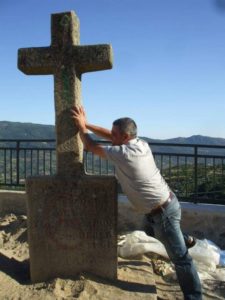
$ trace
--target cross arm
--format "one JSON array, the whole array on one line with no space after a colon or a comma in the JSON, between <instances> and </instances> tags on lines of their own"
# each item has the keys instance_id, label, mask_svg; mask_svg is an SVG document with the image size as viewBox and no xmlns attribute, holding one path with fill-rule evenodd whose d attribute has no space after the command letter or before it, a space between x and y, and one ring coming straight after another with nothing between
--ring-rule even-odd
<instances>
[{"instance_id":1,"label":"cross arm","mask_svg":"<svg viewBox=\"0 0 225 300\"><path fill-rule=\"evenodd\" d=\"M96 45L78 46L74 46L73 48L73 52L74 60L76 63L76 65L81 73L111 69L113 65L113 55L112 46L107 44L103 44L101 45Z\"/></svg>"},{"instance_id":2,"label":"cross arm","mask_svg":"<svg viewBox=\"0 0 225 300\"><path fill-rule=\"evenodd\" d=\"M18 50L18 69L28 75L46 75L53 74L54 70L53 65L54 67L54 61L52 56L52 52L50 47L41 47L37 48L22 48Z\"/></svg>"}]
</instances>

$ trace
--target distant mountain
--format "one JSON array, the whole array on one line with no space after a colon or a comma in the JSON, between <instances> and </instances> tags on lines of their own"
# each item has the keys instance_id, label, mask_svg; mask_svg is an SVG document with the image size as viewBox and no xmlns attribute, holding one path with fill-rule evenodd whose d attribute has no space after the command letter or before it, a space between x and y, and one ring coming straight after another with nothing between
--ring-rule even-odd
<instances>
[{"instance_id":1,"label":"distant mountain","mask_svg":"<svg viewBox=\"0 0 225 300\"><path fill-rule=\"evenodd\" d=\"M211 145L218 145L225 146L225 139L223 138L217 138L206 136L198 135L194 135L186 138L184 137L179 137L170 139L166 139L162 140L158 139L154 139L143 137L143 139L144 139L150 143L164 143L183 144L192 144Z\"/></svg>"},{"instance_id":2,"label":"distant mountain","mask_svg":"<svg viewBox=\"0 0 225 300\"><path fill-rule=\"evenodd\" d=\"M186 138L182 137L162 140L154 139L143 137L146 141L150 143L151 148L153 152L168 153L192 154L194 154L194 148L192 145L198 145L198 154L204 155L208 155L225 156L225 150L224 148L220 149L213 148L201 147L201 145L218 146L225 146L225 139L221 138L217 138L205 136L198 135L194 135ZM154 143L167 144L174 144L174 146L170 146L167 145L163 146L159 145L161 146L154 145ZM183 144L190 145L190 146L191 147L181 146L175 146L177 144Z\"/></svg>"},{"instance_id":3,"label":"distant mountain","mask_svg":"<svg viewBox=\"0 0 225 300\"><path fill-rule=\"evenodd\" d=\"M54 139L55 137L55 127L52 125L45 125L29 123L12 122L6 121L0 121L0 139Z\"/></svg>"},{"instance_id":4,"label":"distant mountain","mask_svg":"<svg viewBox=\"0 0 225 300\"><path fill-rule=\"evenodd\" d=\"M55 127L52 125L46 125L30 123L13 122L5 121L0 121L0 139L55 139ZM220 145L225 146L225 139L221 138L216 138L205 136L198 135L194 135L186 138L182 137L179 137L171 139L163 139L165 140L146 138L148 137L141 137L150 143L158 142L157 143L192 144L216 145ZM96 137L93 135L94 139Z\"/></svg>"}]
</instances>

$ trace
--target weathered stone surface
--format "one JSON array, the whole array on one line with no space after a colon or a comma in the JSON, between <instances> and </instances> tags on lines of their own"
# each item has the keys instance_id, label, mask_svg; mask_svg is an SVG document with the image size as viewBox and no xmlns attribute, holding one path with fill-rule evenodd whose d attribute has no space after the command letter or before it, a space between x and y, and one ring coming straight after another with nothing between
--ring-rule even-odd
<instances>
[{"instance_id":1,"label":"weathered stone surface","mask_svg":"<svg viewBox=\"0 0 225 300\"><path fill-rule=\"evenodd\" d=\"M27 75L54 74L54 89L56 120L57 160L57 176L37 177L29 178L26 182L28 201L28 228L30 255L31 277L33 282L43 281L57 277L72 277L83 271L90 272L112 279L117 277L117 243L116 236L117 214L117 195L116 182L114 178L88 177L84 175L83 166L83 146L79 137L78 131L71 117L70 110L72 106L81 104L81 73L112 68L112 50L110 45L79 46L79 21L74 12L52 14L52 41L50 47L18 49L18 68Z\"/></svg>"},{"instance_id":2,"label":"weathered stone surface","mask_svg":"<svg viewBox=\"0 0 225 300\"><path fill-rule=\"evenodd\" d=\"M82 73L87 72L111 69L113 61L112 49L111 45L102 45L80 46L79 20L74 12L52 14L51 25L52 39L50 47L28 48L22 48L18 50L18 68L27 75L45 75L50 74L54 75L54 93L55 99L56 121L57 155L57 166L58 174L74 175L83 169L82 163L83 159L83 147L73 121L70 116L70 110L72 106L81 104L81 77Z\"/></svg>"},{"instance_id":3,"label":"weathered stone surface","mask_svg":"<svg viewBox=\"0 0 225 300\"><path fill-rule=\"evenodd\" d=\"M69 180L59 176L54 177L50 176L41 176L27 179L27 191L29 199L28 204L28 217L31 277L33 282L43 281L57 277L72 277L81 272L90 272L108 278L116 279L117 274L117 237L116 220L117 216L116 185L115 179L105 177L100 180L96 177L84 176L77 180L73 179Z\"/></svg>"}]
</instances>

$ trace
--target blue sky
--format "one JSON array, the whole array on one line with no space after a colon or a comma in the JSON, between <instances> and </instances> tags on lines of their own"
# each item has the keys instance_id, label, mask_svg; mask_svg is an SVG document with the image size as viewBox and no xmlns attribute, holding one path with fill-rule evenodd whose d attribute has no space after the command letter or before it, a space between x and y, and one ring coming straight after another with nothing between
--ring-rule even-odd
<instances>
[{"instance_id":1,"label":"blue sky","mask_svg":"<svg viewBox=\"0 0 225 300\"><path fill-rule=\"evenodd\" d=\"M128 116L134 118L139 128L139 135L156 138L186 137L197 134L225 138L225 128L224 124L225 110L225 0L220 0L41 0L0 0L0 34L1 38L0 53L0 87L1 93L0 120L38 123L43 124L54 124L54 115L53 76L28 76L17 70L17 48L49 46L51 41L50 30L50 17L51 13L74 10L80 19L80 36L82 45L107 43L112 44L114 55L114 65L112 70L83 74L82 79L82 99L90 122L99 125L110 128L113 120L119 117Z\"/></svg>"}]
</instances>

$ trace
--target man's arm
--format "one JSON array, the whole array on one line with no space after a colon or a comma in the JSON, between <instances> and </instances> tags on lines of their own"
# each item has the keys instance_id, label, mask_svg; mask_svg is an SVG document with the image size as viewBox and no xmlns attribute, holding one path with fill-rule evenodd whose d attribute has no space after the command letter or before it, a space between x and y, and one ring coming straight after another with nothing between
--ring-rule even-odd
<instances>
[{"instance_id":1,"label":"man's arm","mask_svg":"<svg viewBox=\"0 0 225 300\"><path fill-rule=\"evenodd\" d=\"M80 128L80 129L79 133L82 141L86 150L91 152L103 158L105 158L106 157L105 152L102 146L96 143L91 137L88 133L87 129L85 130L84 128Z\"/></svg>"},{"instance_id":2,"label":"man's arm","mask_svg":"<svg viewBox=\"0 0 225 300\"><path fill-rule=\"evenodd\" d=\"M76 106L71 110L72 114L72 118L75 120L76 124L79 128L79 133L82 141L86 150L91 152L103 158L105 158L106 157L105 152L102 146L98 144L92 139L88 133L88 129L86 123L86 117L83 108L79 106Z\"/></svg>"},{"instance_id":3,"label":"man's arm","mask_svg":"<svg viewBox=\"0 0 225 300\"><path fill-rule=\"evenodd\" d=\"M112 140L111 133L111 131L107 129L91 124L87 123L86 126L87 129L91 131L98 136L99 136L106 139L110 141Z\"/></svg>"}]
</instances>

